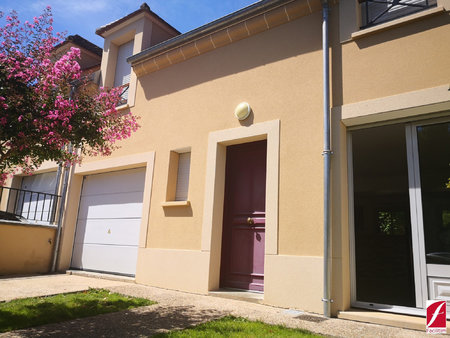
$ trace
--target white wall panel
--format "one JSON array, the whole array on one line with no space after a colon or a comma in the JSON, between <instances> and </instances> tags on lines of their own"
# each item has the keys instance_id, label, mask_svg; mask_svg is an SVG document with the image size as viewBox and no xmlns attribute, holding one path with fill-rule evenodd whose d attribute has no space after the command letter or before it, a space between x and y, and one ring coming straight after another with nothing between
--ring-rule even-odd
<instances>
[{"instance_id":1,"label":"white wall panel","mask_svg":"<svg viewBox=\"0 0 450 338\"><path fill-rule=\"evenodd\" d=\"M129 275L134 275L136 270L137 253L138 249L137 247L112 245L90 244L76 244L74 247L74 253L72 259L72 266L81 269L88 270L92 270L104 272L110 272Z\"/></svg>"},{"instance_id":2,"label":"white wall panel","mask_svg":"<svg viewBox=\"0 0 450 338\"><path fill-rule=\"evenodd\" d=\"M103 218L111 219L116 218L128 218L141 217L142 211L142 192L131 192L129 193L124 193L108 194L88 196L82 196L80 202L78 218L82 219Z\"/></svg>"},{"instance_id":3,"label":"white wall panel","mask_svg":"<svg viewBox=\"0 0 450 338\"><path fill-rule=\"evenodd\" d=\"M139 230L141 218L137 219L111 219L107 220L103 219L78 220L77 225L77 233L75 239L75 243L81 243L90 244L101 243L111 245L122 245L137 246L139 238Z\"/></svg>"}]
</instances>

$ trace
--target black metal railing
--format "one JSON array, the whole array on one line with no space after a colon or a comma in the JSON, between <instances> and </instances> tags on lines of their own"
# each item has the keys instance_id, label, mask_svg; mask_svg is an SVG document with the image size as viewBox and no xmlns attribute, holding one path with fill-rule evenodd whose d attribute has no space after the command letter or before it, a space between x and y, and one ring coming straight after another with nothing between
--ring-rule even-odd
<instances>
[{"instance_id":1,"label":"black metal railing","mask_svg":"<svg viewBox=\"0 0 450 338\"><path fill-rule=\"evenodd\" d=\"M127 103L128 102L128 98L129 88L130 84L129 83L121 86L122 91L121 92L120 96L121 100L119 104L119 105L123 105Z\"/></svg>"},{"instance_id":2,"label":"black metal railing","mask_svg":"<svg viewBox=\"0 0 450 338\"><path fill-rule=\"evenodd\" d=\"M1 217L10 219L11 216L26 220L43 222L48 223L55 223L57 207L61 196L54 194L34 191L7 187L0 187L0 209Z\"/></svg>"},{"instance_id":3,"label":"black metal railing","mask_svg":"<svg viewBox=\"0 0 450 338\"><path fill-rule=\"evenodd\" d=\"M361 3L362 25L361 29L366 28L414 13L436 6L436 0L358 0Z\"/></svg>"}]
</instances>

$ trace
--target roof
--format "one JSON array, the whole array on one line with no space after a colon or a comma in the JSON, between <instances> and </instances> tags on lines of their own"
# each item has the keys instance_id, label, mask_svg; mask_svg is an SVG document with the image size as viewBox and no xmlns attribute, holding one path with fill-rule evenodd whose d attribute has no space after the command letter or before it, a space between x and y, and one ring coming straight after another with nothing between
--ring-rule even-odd
<instances>
[{"instance_id":1,"label":"roof","mask_svg":"<svg viewBox=\"0 0 450 338\"><path fill-rule=\"evenodd\" d=\"M127 61L133 65L138 62L142 61L151 57L198 39L203 36L207 35L224 28L228 27L265 12L269 11L274 8L290 3L295 2L295 0L261 0L257 2L216 20L183 34L179 35L148 48L128 58Z\"/></svg>"},{"instance_id":2,"label":"roof","mask_svg":"<svg viewBox=\"0 0 450 338\"><path fill-rule=\"evenodd\" d=\"M164 26L169 29L178 34L182 34L178 30L169 24L155 13L151 10L148 4L144 2L139 9L121 18L106 25L100 27L96 30L96 34L102 36L107 31L134 17L142 13L147 13L156 20Z\"/></svg>"},{"instance_id":3,"label":"roof","mask_svg":"<svg viewBox=\"0 0 450 338\"><path fill-rule=\"evenodd\" d=\"M72 43L89 51L101 57L102 55L102 49L96 45L80 36L80 35L75 34L77 35L71 35L66 38L65 41L54 47L57 49L69 43Z\"/></svg>"}]
</instances>

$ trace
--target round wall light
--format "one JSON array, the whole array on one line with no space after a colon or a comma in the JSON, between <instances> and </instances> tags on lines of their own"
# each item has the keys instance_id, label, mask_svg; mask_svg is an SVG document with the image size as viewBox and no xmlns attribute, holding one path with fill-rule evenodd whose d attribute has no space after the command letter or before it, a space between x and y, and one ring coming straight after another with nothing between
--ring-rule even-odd
<instances>
[{"instance_id":1,"label":"round wall light","mask_svg":"<svg viewBox=\"0 0 450 338\"><path fill-rule=\"evenodd\" d=\"M246 102L242 102L236 106L234 114L240 121L244 120L250 115L251 111L250 105Z\"/></svg>"}]
</instances>

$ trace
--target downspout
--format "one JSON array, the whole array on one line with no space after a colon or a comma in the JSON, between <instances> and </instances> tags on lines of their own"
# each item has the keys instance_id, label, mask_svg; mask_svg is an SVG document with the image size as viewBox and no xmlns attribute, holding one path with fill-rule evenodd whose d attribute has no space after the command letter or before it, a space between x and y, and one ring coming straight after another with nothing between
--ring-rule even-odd
<instances>
[{"instance_id":1,"label":"downspout","mask_svg":"<svg viewBox=\"0 0 450 338\"><path fill-rule=\"evenodd\" d=\"M323 310L325 317L330 317L331 313L331 303L330 292L331 278L330 254L331 240L330 193L331 156L330 119L329 68L329 46L328 35L329 15L328 0L322 0L323 11L322 34L323 62L323 103L324 141L323 155L324 161L324 222L323 226L324 238L324 253L323 257L324 261L323 267L324 267L323 273L324 277L323 282L323 298L322 300L324 305Z\"/></svg>"},{"instance_id":2,"label":"downspout","mask_svg":"<svg viewBox=\"0 0 450 338\"><path fill-rule=\"evenodd\" d=\"M59 250L60 242L62 227L62 222L65 210L65 204L68 186L69 174L71 170L71 166L64 164L64 176L62 189L61 194L60 206L59 210L55 243L53 250L52 261L51 272L56 272L56 268L57 262L59 255ZM71 100L75 92L76 85L72 85L70 93L69 100ZM69 152L72 152L72 145L68 143ZM62 166L62 165L59 166L58 173Z\"/></svg>"},{"instance_id":3,"label":"downspout","mask_svg":"<svg viewBox=\"0 0 450 338\"><path fill-rule=\"evenodd\" d=\"M56 237L55 238L55 243L53 253L52 265L51 272L56 272L56 266L59 254L59 250L61 234L63 217L65 210L65 204L68 186L68 182L71 166L65 166L64 170L64 174L63 185L61 195L60 205L58 217ZM69 144L70 149L73 148Z\"/></svg>"},{"instance_id":4,"label":"downspout","mask_svg":"<svg viewBox=\"0 0 450 338\"><path fill-rule=\"evenodd\" d=\"M54 195L59 195L61 185L62 167L63 166L59 165L57 170L56 183L55 188ZM55 203L52 208L52 214L51 219L53 220L56 214L57 203Z\"/></svg>"}]
</instances>

